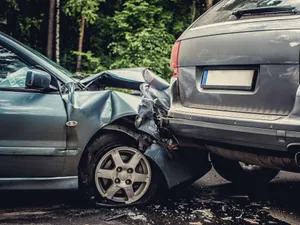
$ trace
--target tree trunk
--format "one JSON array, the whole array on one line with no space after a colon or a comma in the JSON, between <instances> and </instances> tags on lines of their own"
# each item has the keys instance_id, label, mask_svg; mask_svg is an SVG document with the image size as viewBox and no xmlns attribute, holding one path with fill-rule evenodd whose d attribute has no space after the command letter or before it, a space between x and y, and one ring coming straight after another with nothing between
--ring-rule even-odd
<instances>
[{"instance_id":1,"label":"tree trunk","mask_svg":"<svg viewBox=\"0 0 300 225\"><path fill-rule=\"evenodd\" d=\"M56 0L56 63L59 64L60 64L60 0Z\"/></svg>"},{"instance_id":2,"label":"tree trunk","mask_svg":"<svg viewBox=\"0 0 300 225\"><path fill-rule=\"evenodd\" d=\"M48 58L52 59L53 55L53 41L54 35L53 37L54 27L54 23L55 5L55 0L49 0L49 11L48 28L48 33L47 48L47 52L46 54Z\"/></svg>"},{"instance_id":3,"label":"tree trunk","mask_svg":"<svg viewBox=\"0 0 300 225\"><path fill-rule=\"evenodd\" d=\"M80 72L81 71L82 57L81 52L82 54L83 41L84 35L85 19L85 18L82 14L81 21L80 32L79 36L78 47L77 64L76 65L76 72Z\"/></svg>"},{"instance_id":4,"label":"tree trunk","mask_svg":"<svg viewBox=\"0 0 300 225\"><path fill-rule=\"evenodd\" d=\"M213 5L213 0L206 0L206 10L209 10Z\"/></svg>"},{"instance_id":5,"label":"tree trunk","mask_svg":"<svg viewBox=\"0 0 300 225\"><path fill-rule=\"evenodd\" d=\"M192 4L192 8L191 12L192 10L192 15L191 22L194 22L196 15L196 0L193 0Z\"/></svg>"}]
</instances>

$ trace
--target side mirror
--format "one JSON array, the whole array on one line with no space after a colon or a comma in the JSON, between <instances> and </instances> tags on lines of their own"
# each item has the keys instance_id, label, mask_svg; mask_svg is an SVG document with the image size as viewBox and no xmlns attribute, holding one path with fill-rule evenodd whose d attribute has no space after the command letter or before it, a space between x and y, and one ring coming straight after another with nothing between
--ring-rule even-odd
<instances>
[{"instance_id":1,"label":"side mirror","mask_svg":"<svg viewBox=\"0 0 300 225\"><path fill-rule=\"evenodd\" d=\"M32 69L28 71L26 75L26 86L27 88L36 89L46 89L50 87L51 77L51 75L44 71L37 69Z\"/></svg>"}]
</instances>

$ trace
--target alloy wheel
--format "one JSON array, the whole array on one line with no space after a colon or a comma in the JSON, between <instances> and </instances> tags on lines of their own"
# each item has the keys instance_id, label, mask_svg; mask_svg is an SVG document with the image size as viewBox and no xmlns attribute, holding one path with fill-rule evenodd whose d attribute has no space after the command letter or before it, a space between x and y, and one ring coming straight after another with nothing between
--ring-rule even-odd
<instances>
[{"instance_id":1,"label":"alloy wheel","mask_svg":"<svg viewBox=\"0 0 300 225\"><path fill-rule=\"evenodd\" d=\"M133 148L127 147L119 147L111 150L104 155L99 161L96 167L95 172L95 183L98 190L102 197L103 197L116 202L128 204L138 201L147 191L151 182L151 169L150 164L146 157L142 153L137 150Z\"/></svg>"}]
</instances>

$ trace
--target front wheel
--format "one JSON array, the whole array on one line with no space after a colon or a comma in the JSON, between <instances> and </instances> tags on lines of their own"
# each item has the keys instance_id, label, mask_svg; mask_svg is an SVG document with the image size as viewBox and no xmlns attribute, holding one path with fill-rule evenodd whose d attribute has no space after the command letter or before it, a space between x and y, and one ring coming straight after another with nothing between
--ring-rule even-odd
<instances>
[{"instance_id":1,"label":"front wheel","mask_svg":"<svg viewBox=\"0 0 300 225\"><path fill-rule=\"evenodd\" d=\"M80 189L84 194L88 201L96 205L105 205L120 206L124 205L145 203L151 200L154 196L157 189L159 172L155 171L156 169L155 165L144 154L137 150L135 141L129 137L121 133L117 133L107 133L102 135L92 142L83 157L79 171L79 185Z\"/></svg>"},{"instance_id":2,"label":"front wheel","mask_svg":"<svg viewBox=\"0 0 300 225\"><path fill-rule=\"evenodd\" d=\"M260 166L246 164L241 162L231 160L215 154L214 153L210 153L211 162L217 173L225 179L232 182L236 184L247 185L264 184L269 182L281 171L272 169L259 167Z\"/></svg>"}]
</instances>

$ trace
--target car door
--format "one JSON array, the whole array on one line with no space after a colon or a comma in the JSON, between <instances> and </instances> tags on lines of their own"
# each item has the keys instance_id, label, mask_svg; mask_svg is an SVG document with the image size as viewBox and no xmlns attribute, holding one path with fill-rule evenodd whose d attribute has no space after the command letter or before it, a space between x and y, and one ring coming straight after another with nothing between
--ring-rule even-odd
<instances>
[{"instance_id":1,"label":"car door","mask_svg":"<svg viewBox=\"0 0 300 225\"><path fill-rule=\"evenodd\" d=\"M64 151L66 147L66 129L65 125L67 118L65 107L59 91L48 92L44 92L37 90L27 89L25 85L26 73L32 66L27 63L10 49L3 47L0 42L0 178L47 177L59 176L62 171L64 160Z\"/></svg>"}]
</instances>

